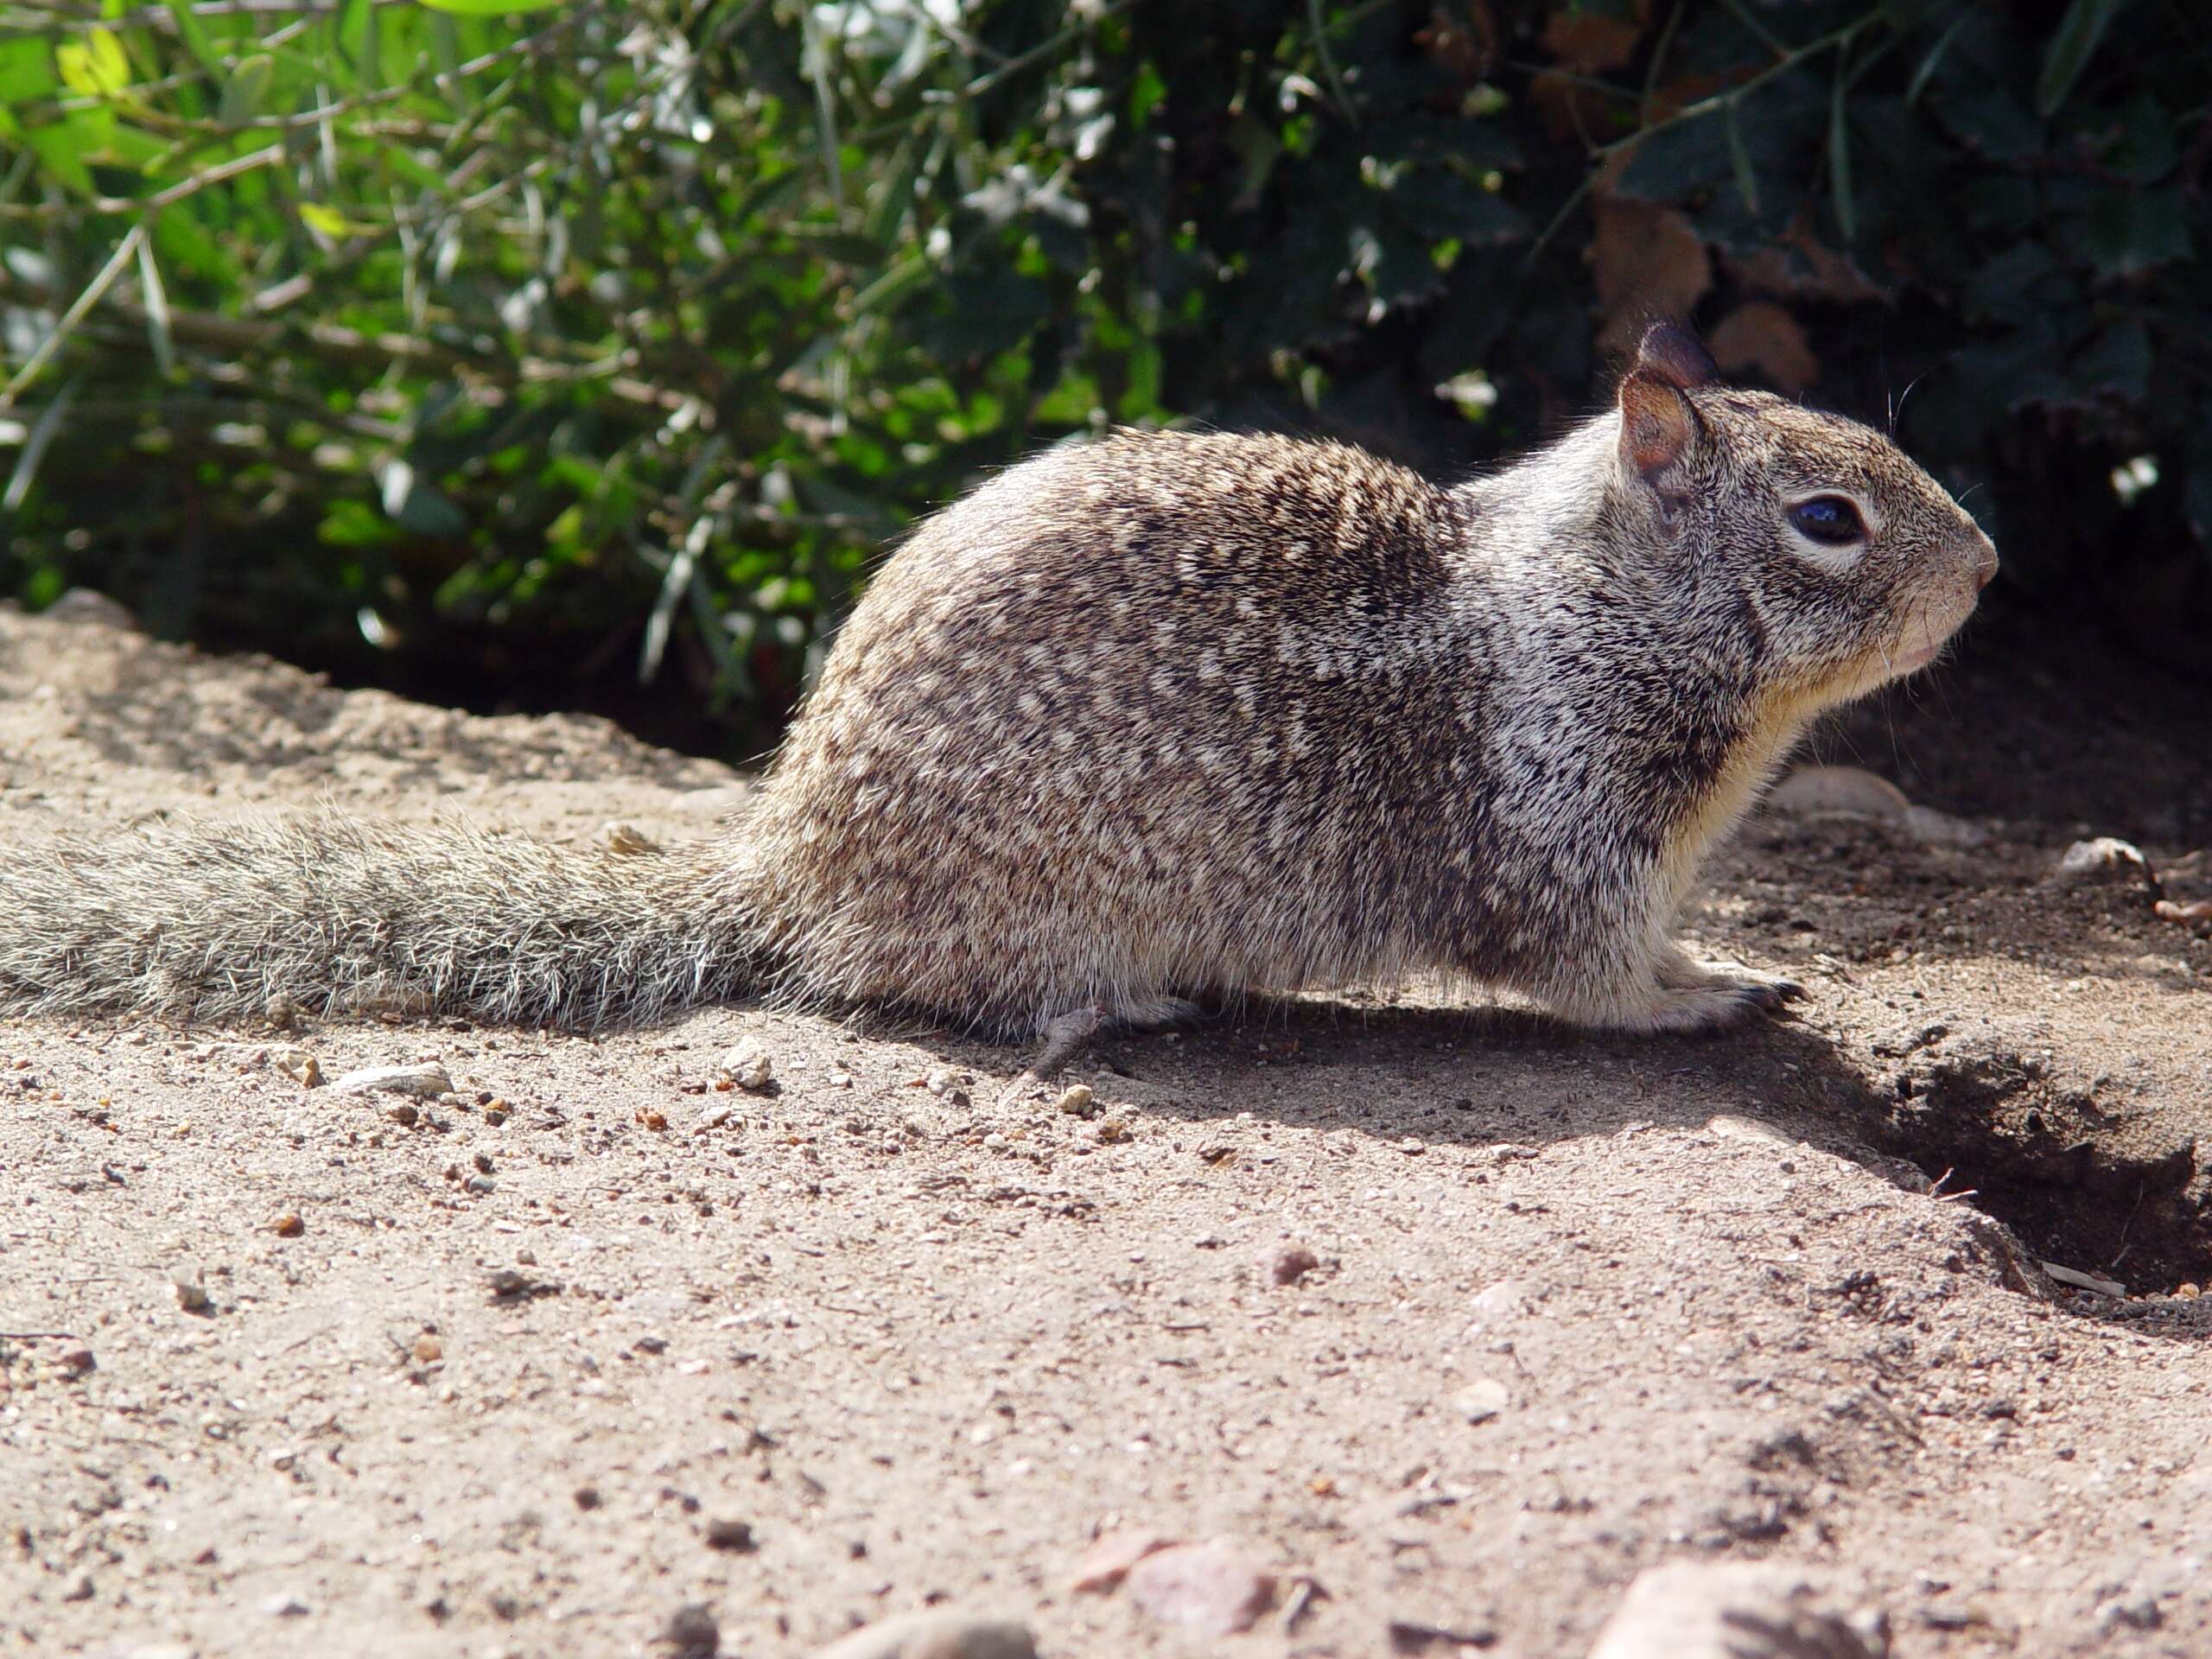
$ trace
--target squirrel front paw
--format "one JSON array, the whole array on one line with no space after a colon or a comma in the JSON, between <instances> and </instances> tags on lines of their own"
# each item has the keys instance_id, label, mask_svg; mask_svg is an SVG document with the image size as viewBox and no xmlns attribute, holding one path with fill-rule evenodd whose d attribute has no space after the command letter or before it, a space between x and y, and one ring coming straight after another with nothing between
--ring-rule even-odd
<instances>
[{"instance_id":1,"label":"squirrel front paw","mask_svg":"<svg viewBox=\"0 0 2212 1659\"><path fill-rule=\"evenodd\" d=\"M1631 1028L1653 1033L1710 1034L1738 1027L1757 1014L1776 1012L1785 1003L1804 995L1802 986L1779 976L1753 974L1748 971L1741 975L1716 973L1705 982L1691 986L1662 986L1656 990L1638 1016L1627 1023Z\"/></svg>"},{"instance_id":2,"label":"squirrel front paw","mask_svg":"<svg viewBox=\"0 0 2212 1659\"><path fill-rule=\"evenodd\" d=\"M1592 1023L1643 1033L1712 1033L1738 1027L1757 1014L1773 1012L1805 995L1803 986L1784 976L1734 964L1712 965L1699 963L1676 951L1655 964L1650 988L1610 1008L1592 1010Z\"/></svg>"}]
</instances>

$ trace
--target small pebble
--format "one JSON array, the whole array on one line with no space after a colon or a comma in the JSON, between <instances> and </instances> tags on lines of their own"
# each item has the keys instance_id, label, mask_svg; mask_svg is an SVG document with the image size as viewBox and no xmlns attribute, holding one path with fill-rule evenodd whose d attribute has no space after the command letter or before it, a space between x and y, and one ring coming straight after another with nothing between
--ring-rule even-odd
<instances>
[{"instance_id":1,"label":"small pebble","mask_svg":"<svg viewBox=\"0 0 2212 1659\"><path fill-rule=\"evenodd\" d=\"M305 1231L302 1219L297 1213L287 1211L277 1216L270 1224L272 1231L280 1237L290 1238L299 1236Z\"/></svg>"},{"instance_id":2,"label":"small pebble","mask_svg":"<svg viewBox=\"0 0 2212 1659\"><path fill-rule=\"evenodd\" d=\"M278 1068L304 1088L315 1088L321 1084L322 1077L318 1060L313 1054L296 1049L276 1050L274 1058Z\"/></svg>"},{"instance_id":3,"label":"small pebble","mask_svg":"<svg viewBox=\"0 0 2212 1659\"><path fill-rule=\"evenodd\" d=\"M64 1372L72 1376L80 1376L97 1369L96 1356L89 1347L79 1347L64 1352L60 1357L59 1363Z\"/></svg>"},{"instance_id":4,"label":"small pebble","mask_svg":"<svg viewBox=\"0 0 2212 1659\"><path fill-rule=\"evenodd\" d=\"M746 1090L757 1093L767 1090L773 1079L773 1067L772 1058L756 1040L747 1039L726 1051L719 1064L720 1073Z\"/></svg>"},{"instance_id":5,"label":"small pebble","mask_svg":"<svg viewBox=\"0 0 2212 1659\"><path fill-rule=\"evenodd\" d=\"M435 1335L426 1332L417 1335L411 1346L412 1357L420 1363L430 1363L437 1361L442 1357L442 1342Z\"/></svg>"},{"instance_id":6,"label":"small pebble","mask_svg":"<svg viewBox=\"0 0 2212 1659\"><path fill-rule=\"evenodd\" d=\"M185 1311L195 1313L206 1311L210 1306L209 1295L205 1285L197 1274L188 1269L180 1269L172 1278L178 1305Z\"/></svg>"},{"instance_id":7,"label":"small pebble","mask_svg":"<svg viewBox=\"0 0 2212 1659\"><path fill-rule=\"evenodd\" d=\"M1470 1424L1480 1424L1496 1419L1510 1402L1509 1391L1503 1383L1493 1378L1480 1378L1455 1394L1452 1399L1453 1408Z\"/></svg>"},{"instance_id":8,"label":"small pebble","mask_svg":"<svg viewBox=\"0 0 2212 1659\"><path fill-rule=\"evenodd\" d=\"M2148 884L2152 879L2151 868L2144 854L2133 844L2116 837L2104 836L2073 842L2066 849L2060 860L2059 873L2072 880L2128 880Z\"/></svg>"},{"instance_id":9,"label":"small pebble","mask_svg":"<svg viewBox=\"0 0 2212 1659\"><path fill-rule=\"evenodd\" d=\"M363 1068L341 1075L331 1087L338 1093L395 1092L428 1097L454 1092L453 1082L442 1065L430 1064Z\"/></svg>"},{"instance_id":10,"label":"small pebble","mask_svg":"<svg viewBox=\"0 0 2212 1659\"><path fill-rule=\"evenodd\" d=\"M412 1128L419 1122L421 1115L418 1109L410 1103L400 1103L387 1108L385 1115L390 1120L404 1127Z\"/></svg>"},{"instance_id":11,"label":"small pebble","mask_svg":"<svg viewBox=\"0 0 2212 1659\"><path fill-rule=\"evenodd\" d=\"M1093 1090L1087 1085L1077 1084L1071 1085L1063 1091L1056 1102L1056 1109L1062 1113L1086 1119L1096 1116L1098 1111Z\"/></svg>"},{"instance_id":12,"label":"small pebble","mask_svg":"<svg viewBox=\"0 0 2212 1659\"><path fill-rule=\"evenodd\" d=\"M935 1610L893 1618L861 1628L816 1652L812 1659L1037 1659L1033 1635L1022 1624L982 1618L950 1610Z\"/></svg>"},{"instance_id":13,"label":"small pebble","mask_svg":"<svg viewBox=\"0 0 2212 1659\"><path fill-rule=\"evenodd\" d=\"M959 1086L958 1077L950 1070L940 1068L929 1072L925 1081L925 1090L933 1096L942 1097L952 1094Z\"/></svg>"},{"instance_id":14,"label":"small pebble","mask_svg":"<svg viewBox=\"0 0 2212 1659\"><path fill-rule=\"evenodd\" d=\"M720 1650L719 1623L710 1608L703 1604L685 1604L671 1617L656 1643L669 1650L671 1659L716 1659Z\"/></svg>"},{"instance_id":15,"label":"small pebble","mask_svg":"<svg viewBox=\"0 0 2212 1659\"><path fill-rule=\"evenodd\" d=\"M576 1488L573 1495L573 1500L578 1510L591 1511L601 1507L603 1501L602 1496L595 1487L586 1485Z\"/></svg>"},{"instance_id":16,"label":"small pebble","mask_svg":"<svg viewBox=\"0 0 2212 1659\"><path fill-rule=\"evenodd\" d=\"M1135 1604L1158 1622L1175 1625L1201 1637L1220 1637L1249 1630L1271 1603L1274 1588L1274 1577L1250 1561L1233 1540L1217 1539L1202 1545L1179 1545L1146 1556L1130 1568L1125 1582Z\"/></svg>"},{"instance_id":17,"label":"small pebble","mask_svg":"<svg viewBox=\"0 0 2212 1659\"><path fill-rule=\"evenodd\" d=\"M1319 1266L1319 1258L1309 1249L1300 1245L1285 1245L1272 1252L1266 1267L1269 1283L1279 1287L1294 1285Z\"/></svg>"},{"instance_id":18,"label":"small pebble","mask_svg":"<svg viewBox=\"0 0 2212 1659\"><path fill-rule=\"evenodd\" d=\"M709 1548L720 1551L750 1554L758 1548L752 1524L741 1520L719 1518L709 1521L705 1531L705 1541Z\"/></svg>"},{"instance_id":19,"label":"small pebble","mask_svg":"<svg viewBox=\"0 0 2212 1659\"><path fill-rule=\"evenodd\" d=\"M1131 1569L1144 1558L1173 1546L1176 1541L1144 1528L1122 1528L1105 1534L1096 1539L1078 1563L1070 1587L1075 1592L1104 1593L1120 1586Z\"/></svg>"},{"instance_id":20,"label":"small pebble","mask_svg":"<svg viewBox=\"0 0 2212 1659\"><path fill-rule=\"evenodd\" d=\"M309 1611L306 1605L290 1595L281 1593L264 1601L262 1610L264 1616L272 1618L304 1617Z\"/></svg>"}]
</instances>

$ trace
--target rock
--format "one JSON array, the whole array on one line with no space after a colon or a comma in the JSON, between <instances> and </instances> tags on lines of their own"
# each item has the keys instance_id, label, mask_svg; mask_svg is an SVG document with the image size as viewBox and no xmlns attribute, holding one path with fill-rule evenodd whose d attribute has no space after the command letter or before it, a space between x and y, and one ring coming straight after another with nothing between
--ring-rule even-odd
<instances>
[{"instance_id":1,"label":"rock","mask_svg":"<svg viewBox=\"0 0 2212 1659\"><path fill-rule=\"evenodd\" d=\"M1770 793L1766 804L1776 813L1801 817L1847 817L1885 823L1903 830L1913 839L1929 844L1980 845L1988 841L1987 832L1978 825L1912 803L1893 783L1862 768L1836 766L1800 767Z\"/></svg>"},{"instance_id":2,"label":"rock","mask_svg":"<svg viewBox=\"0 0 2212 1659\"><path fill-rule=\"evenodd\" d=\"M203 1280L195 1269L180 1268L171 1275L178 1306L185 1311L191 1313L206 1312L210 1306L210 1299Z\"/></svg>"},{"instance_id":3,"label":"rock","mask_svg":"<svg viewBox=\"0 0 2212 1659\"><path fill-rule=\"evenodd\" d=\"M760 1093L768 1090L773 1080L773 1065L771 1058L756 1040L747 1039L727 1051L719 1062L718 1073L749 1092Z\"/></svg>"},{"instance_id":4,"label":"rock","mask_svg":"<svg viewBox=\"0 0 2212 1659\"><path fill-rule=\"evenodd\" d=\"M270 1229L278 1237L291 1238L302 1236L305 1230L302 1218L296 1212L286 1211L277 1216L270 1224Z\"/></svg>"},{"instance_id":5,"label":"rock","mask_svg":"<svg viewBox=\"0 0 2212 1659\"><path fill-rule=\"evenodd\" d=\"M280 1593L266 1599L261 1608L265 1618L283 1618L303 1617L310 1611L305 1604L291 1595Z\"/></svg>"},{"instance_id":6,"label":"rock","mask_svg":"<svg viewBox=\"0 0 2212 1659\"><path fill-rule=\"evenodd\" d=\"M709 1521L703 1535L708 1547L719 1551L748 1554L757 1549L758 1546L751 1523L741 1519L717 1518Z\"/></svg>"},{"instance_id":7,"label":"rock","mask_svg":"<svg viewBox=\"0 0 2212 1659\"><path fill-rule=\"evenodd\" d=\"M925 1085L928 1092L936 1096L943 1097L953 1094L959 1088L959 1080L952 1071L943 1068L937 1068L929 1072L925 1079Z\"/></svg>"},{"instance_id":8,"label":"rock","mask_svg":"<svg viewBox=\"0 0 2212 1659\"><path fill-rule=\"evenodd\" d=\"M1248 1630L1271 1604L1274 1588L1274 1576L1253 1564L1232 1539L1216 1539L1202 1545L1179 1545L1143 1557L1129 1570L1125 1581L1132 1599L1153 1618L1200 1636L1217 1637Z\"/></svg>"},{"instance_id":9,"label":"rock","mask_svg":"<svg viewBox=\"0 0 2212 1659\"><path fill-rule=\"evenodd\" d=\"M1402 1655L1436 1654L1454 1655L1491 1647L1499 1639L1496 1625L1489 1621L1462 1621L1451 1625L1439 1624L1423 1619L1392 1618L1387 1625L1391 1653Z\"/></svg>"},{"instance_id":10,"label":"rock","mask_svg":"<svg viewBox=\"0 0 2212 1659\"><path fill-rule=\"evenodd\" d=\"M2111 882L2149 886L2154 884L2151 867L2144 854L2133 844L2114 837L2102 836L2071 843L2062 855L2058 872L2063 878L2077 883Z\"/></svg>"},{"instance_id":11,"label":"rock","mask_svg":"<svg viewBox=\"0 0 2212 1659\"><path fill-rule=\"evenodd\" d=\"M1492 1283L1471 1299L1468 1308L1479 1323L1492 1324L1510 1319L1525 1312L1529 1300L1528 1287L1521 1281L1503 1280Z\"/></svg>"},{"instance_id":12,"label":"rock","mask_svg":"<svg viewBox=\"0 0 2212 1659\"><path fill-rule=\"evenodd\" d=\"M1104 1534L1096 1540L1078 1563L1070 1587L1077 1592L1108 1592L1119 1586L1130 1571L1141 1560L1173 1546L1177 1541L1145 1528L1123 1528Z\"/></svg>"},{"instance_id":13,"label":"rock","mask_svg":"<svg viewBox=\"0 0 2212 1659\"><path fill-rule=\"evenodd\" d=\"M671 1659L715 1659L720 1650L719 1623L711 1609L703 1603L683 1604L669 1619L655 1643L670 1650Z\"/></svg>"},{"instance_id":14,"label":"rock","mask_svg":"<svg viewBox=\"0 0 2212 1659\"><path fill-rule=\"evenodd\" d=\"M1452 1407L1469 1424L1481 1424L1497 1417L1510 1403L1510 1393L1503 1383L1493 1378L1480 1378L1452 1396Z\"/></svg>"},{"instance_id":15,"label":"rock","mask_svg":"<svg viewBox=\"0 0 2212 1659\"><path fill-rule=\"evenodd\" d=\"M2156 1599L2147 1594L2131 1598L2115 1598L2104 1603L2097 1611L2096 1624L2100 1634L2108 1635L2121 1628L2146 1631L2159 1629L2163 1623L2163 1615Z\"/></svg>"},{"instance_id":16,"label":"rock","mask_svg":"<svg viewBox=\"0 0 2212 1659\"><path fill-rule=\"evenodd\" d=\"M1799 768L1777 785L1767 797L1767 805L1775 811L1802 817L1848 817L1903 823L1912 808L1909 798L1893 784L1863 768L1839 766L1815 766Z\"/></svg>"},{"instance_id":17,"label":"rock","mask_svg":"<svg viewBox=\"0 0 2212 1659\"><path fill-rule=\"evenodd\" d=\"M1015 1623L982 1618L954 1610L938 1610L897 1617L863 1627L817 1651L812 1659L1037 1659L1034 1638L1026 1626Z\"/></svg>"},{"instance_id":18,"label":"rock","mask_svg":"<svg viewBox=\"0 0 2212 1659\"><path fill-rule=\"evenodd\" d=\"M68 588L49 604L43 614L48 620L128 631L137 627L135 614L118 601L92 588L79 587Z\"/></svg>"},{"instance_id":19,"label":"rock","mask_svg":"<svg viewBox=\"0 0 2212 1659\"><path fill-rule=\"evenodd\" d=\"M1977 847L1987 844L1990 833L1980 825L1916 804L1909 808L1904 820L1904 828L1911 838L1925 844Z\"/></svg>"},{"instance_id":20,"label":"rock","mask_svg":"<svg viewBox=\"0 0 2212 1659\"><path fill-rule=\"evenodd\" d=\"M319 1062L315 1055L299 1048L282 1048L273 1052L272 1058L279 1069L304 1088L315 1088L323 1081Z\"/></svg>"},{"instance_id":21,"label":"rock","mask_svg":"<svg viewBox=\"0 0 2212 1659\"><path fill-rule=\"evenodd\" d=\"M1885 1659L1890 1649L1887 1617L1800 1569L1783 1564L1679 1562L1647 1570L1634 1581L1591 1650L1588 1659L1794 1659L1816 1654L1822 1659Z\"/></svg>"},{"instance_id":22,"label":"rock","mask_svg":"<svg viewBox=\"0 0 2212 1659\"><path fill-rule=\"evenodd\" d=\"M378 1091L392 1092L429 1097L454 1092L454 1084L442 1065L431 1064L361 1068L342 1075L330 1086L340 1094L362 1094Z\"/></svg>"},{"instance_id":23,"label":"rock","mask_svg":"<svg viewBox=\"0 0 2212 1659\"><path fill-rule=\"evenodd\" d=\"M1294 1285L1319 1266L1319 1259L1313 1251L1300 1245L1289 1244L1280 1247L1271 1253L1267 1263L1267 1276L1269 1283L1278 1287Z\"/></svg>"},{"instance_id":24,"label":"rock","mask_svg":"<svg viewBox=\"0 0 2212 1659\"><path fill-rule=\"evenodd\" d=\"M1088 1119L1096 1116L1098 1111L1094 1092L1089 1086L1081 1084L1071 1084L1061 1093L1055 1103L1057 1111L1081 1118Z\"/></svg>"}]
</instances>

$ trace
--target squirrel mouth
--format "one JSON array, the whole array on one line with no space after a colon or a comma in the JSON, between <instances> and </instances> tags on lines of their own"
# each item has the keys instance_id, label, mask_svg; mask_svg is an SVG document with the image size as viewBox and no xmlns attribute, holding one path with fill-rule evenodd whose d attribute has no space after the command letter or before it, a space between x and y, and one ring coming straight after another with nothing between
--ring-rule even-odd
<instances>
[{"instance_id":1,"label":"squirrel mouth","mask_svg":"<svg viewBox=\"0 0 2212 1659\"><path fill-rule=\"evenodd\" d=\"M1932 614L1922 616L1900 640L1889 662L1891 678L1901 678L1932 664L1966 621L1974 607L1970 597L1963 606L1956 607L1952 614L1942 616Z\"/></svg>"}]
</instances>

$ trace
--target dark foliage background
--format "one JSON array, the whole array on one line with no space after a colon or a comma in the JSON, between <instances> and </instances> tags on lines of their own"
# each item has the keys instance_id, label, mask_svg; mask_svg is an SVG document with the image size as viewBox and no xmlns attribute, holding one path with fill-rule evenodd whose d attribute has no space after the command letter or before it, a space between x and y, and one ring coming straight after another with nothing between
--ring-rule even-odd
<instances>
[{"instance_id":1,"label":"dark foliage background","mask_svg":"<svg viewBox=\"0 0 2212 1659\"><path fill-rule=\"evenodd\" d=\"M1534 442L1593 405L1607 362L1650 314L1693 316L1732 372L1895 426L1998 536L2012 602L2101 619L2144 652L2203 672L2212 603L2212 30L2188 0L651 0L634 4L281 0L0 2L0 588L36 606L80 582L115 592L161 632L254 645L459 701L610 705L664 736L735 749L766 741L885 538L988 469L1084 427L1184 418L1341 433L1432 467L1461 467Z\"/></svg>"}]
</instances>

